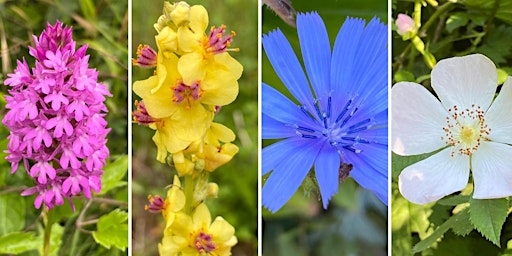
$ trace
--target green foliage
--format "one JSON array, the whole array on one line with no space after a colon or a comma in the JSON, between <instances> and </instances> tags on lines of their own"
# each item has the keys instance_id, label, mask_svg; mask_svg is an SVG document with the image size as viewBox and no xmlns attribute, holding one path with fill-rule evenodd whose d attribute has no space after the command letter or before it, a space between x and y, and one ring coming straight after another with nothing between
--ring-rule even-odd
<instances>
[{"instance_id":1,"label":"green foliage","mask_svg":"<svg viewBox=\"0 0 512 256\"><path fill-rule=\"evenodd\" d=\"M407 157L392 154L392 192L393 198L392 237L392 255L410 255L410 252L426 255L473 255L477 254L498 255L509 253L512 245L507 243L512 237L512 230L506 226L512 220L509 199L476 200L472 198L473 182L471 178L468 185L463 191L426 205L420 206L407 202L399 193L397 183L399 175L404 168L437 153L435 152ZM453 1L441 0L436 7L430 4L421 5L421 1L398 0L394 2L392 17L396 18L399 13L405 13L417 18L420 24L418 35L424 46L424 51L428 51L433 59L437 60L476 53L486 54L498 67L498 83L502 84L512 72L512 45L508 42L512 41L512 0L496 1L475 0ZM405 40L393 30L392 35L393 84L400 81L413 81L421 84L431 91L430 80L431 66L413 41Z\"/></svg>"},{"instance_id":2,"label":"green foliage","mask_svg":"<svg viewBox=\"0 0 512 256\"><path fill-rule=\"evenodd\" d=\"M504 223L508 214L508 200L504 198L500 199L480 199L482 200L474 199L470 199L470 219L473 224L478 231L485 237L498 246L500 246L500 238L502 226Z\"/></svg>"},{"instance_id":3,"label":"green foliage","mask_svg":"<svg viewBox=\"0 0 512 256\"><path fill-rule=\"evenodd\" d=\"M35 232L13 232L1 237L0 238L0 253L5 254L18 254L24 252L38 249L43 242L38 238L36 236Z\"/></svg>"},{"instance_id":4,"label":"green foliage","mask_svg":"<svg viewBox=\"0 0 512 256\"><path fill-rule=\"evenodd\" d=\"M127 234L128 230L128 226L127 222L128 218L128 213L119 209L115 209L115 210L106 215L99 218L97 225L97 230L92 233L93 236L96 241L108 249L112 246L114 246L124 251L128 245L128 239Z\"/></svg>"},{"instance_id":5,"label":"green foliage","mask_svg":"<svg viewBox=\"0 0 512 256\"><path fill-rule=\"evenodd\" d=\"M102 188L100 194L101 195L106 193L112 189L117 187L126 186L127 182L122 180L128 170L128 156L125 155L120 157L113 162L106 165L104 169L104 173L102 176Z\"/></svg>"}]
</instances>

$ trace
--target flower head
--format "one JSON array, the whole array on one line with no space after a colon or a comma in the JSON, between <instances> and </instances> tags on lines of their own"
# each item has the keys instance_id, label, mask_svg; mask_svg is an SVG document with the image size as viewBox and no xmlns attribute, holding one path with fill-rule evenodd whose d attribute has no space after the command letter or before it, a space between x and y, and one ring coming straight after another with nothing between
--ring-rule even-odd
<instances>
[{"instance_id":1,"label":"flower head","mask_svg":"<svg viewBox=\"0 0 512 256\"><path fill-rule=\"evenodd\" d=\"M98 71L88 67L89 56L84 54L88 46L83 46L75 51L75 43L72 38L72 30L58 21L53 26L49 24L39 37L34 36L35 47L30 47L29 53L35 58L35 67L29 70L26 60L18 61L18 65L13 74L9 74L4 83L9 86L9 96L5 97L8 111L2 122L10 130L7 160L11 162L12 172L16 171L21 160L29 175L34 178L36 185L24 191L21 195L39 194L33 204L39 209L43 201L48 208L63 204L63 199L82 193L87 197L91 197L91 190L99 194L101 187L100 177L103 173L102 169L109 154L106 137L110 129L106 128L105 113L107 109L103 102L110 94L105 85L97 82Z\"/></svg>"},{"instance_id":2,"label":"flower head","mask_svg":"<svg viewBox=\"0 0 512 256\"><path fill-rule=\"evenodd\" d=\"M374 17L365 27L365 20L348 18L339 31L332 53L325 27L317 12L297 15L297 30L309 82L289 43L279 29L269 33L263 37L263 45L269 59L277 74L300 105L295 104L270 86L263 84L262 93L262 139L284 139L263 149L262 154L262 174L272 171L263 188L263 205L273 212L279 210L299 187L313 165L320 190L324 208L326 208L330 199L338 190L339 170L342 162L353 166L350 174L360 185L373 191L383 202L387 204L387 27Z\"/></svg>"},{"instance_id":3,"label":"flower head","mask_svg":"<svg viewBox=\"0 0 512 256\"><path fill-rule=\"evenodd\" d=\"M197 206L192 217L184 213L177 213L174 221L172 225L166 229L162 242L159 246L160 255L181 255L185 256L206 255L217 255L221 256L226 255L231 255L231 248L238 242L234 235L235 229L225 220L219 216L212 223L210 213L206 205L204 203Z\"/></svg>"},{"instance_id":4,"label":"flower head","mask_svg":"<svg viewBox=\"0 0 512 256\"><path fill-rule=\"evenodd\" d=\"M441 149L438 153L405 168L399 176L399 189L403 196L411 202L422 204L434 201L466 187L471 169L473 175L474 187L473 197L479 199L506 197L512 195L512 139L510 133L512 117L506 113L512 106L512 80L509 76L492 105L497 86L497 73L495 65L487 57L478 54L451 58L440 61L434 68L431 75L432 87L438 96L439 100L419 84L407 82L397 83L392 89L393 115L392 148L395 153L406 156L427 153Z\"/></svg>"}]
</instances>

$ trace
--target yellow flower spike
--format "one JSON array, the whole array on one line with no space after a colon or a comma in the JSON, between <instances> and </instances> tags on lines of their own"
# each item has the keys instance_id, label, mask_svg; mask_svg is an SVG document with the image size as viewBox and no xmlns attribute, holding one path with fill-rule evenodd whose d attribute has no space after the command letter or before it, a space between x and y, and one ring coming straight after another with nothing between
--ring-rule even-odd
<instances>
[{"instance_id":1,"label":"yellow flower spike","mask_svg":"<svg viewBox=\"0 0 512 256\"><path fill-rule=\"evenodd\" d=\"M204 202L197 207L192 217L182 213L178 213L175 220L169 229L170 231L166 236L164 233L164 238L159 246L160 255L180 255L184 256L209 255L216 255L220 256L231 255L231 248L238 242L234 235L235 231L234 227L221 217L217 217L212 224L210 213Z\"/></svg>"},{"instance_id":2,"label":"yellow flower spike","mask_svg":"<svg viewBox=\"0 0 512 256\"><path fill-rule=\"evenodd\" d=\"M225 164L230 161L233 157L239 150L237 146L231 143L226 143L219 148L211 145L205 145L205 166L204 170L211 172L220 166Z\"/></svg>"}]
</instances>

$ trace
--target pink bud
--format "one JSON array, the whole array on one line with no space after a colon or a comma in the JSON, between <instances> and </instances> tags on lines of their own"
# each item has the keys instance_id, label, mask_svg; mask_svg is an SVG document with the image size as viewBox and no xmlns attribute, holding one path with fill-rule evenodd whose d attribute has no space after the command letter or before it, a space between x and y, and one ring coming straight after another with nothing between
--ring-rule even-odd
<instances>
[{"instance_id":1,"label":"pink bud","mask_svg":"<svg viewBox=\"0 0 512 256\"><path fill-rule=\"evenodd\" d=\"M398 28L397 31L399 35L404 35L415 30L415 24L412 18L409 16L405 14L398 14L398 16L395 22Z\"/></svg>"}]
</instances>

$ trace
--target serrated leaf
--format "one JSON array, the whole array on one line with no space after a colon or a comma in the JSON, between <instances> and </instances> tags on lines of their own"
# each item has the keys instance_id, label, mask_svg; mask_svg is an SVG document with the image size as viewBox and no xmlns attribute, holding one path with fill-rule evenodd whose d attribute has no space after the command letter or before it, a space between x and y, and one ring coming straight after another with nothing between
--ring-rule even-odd
<instances>
[{"instance_id":1,"label":"serrated leaf","mask_svg":"<svg viewBox=\"0 0 512 256\"><path fill-rule=\"evenodd\" d=\"M11 233L4 236L0 237L0 253L5 254L17 254L32 250L37 250L42 243L41 240L36 237L34 232L14 232L16 233Z\"/></svg>"},{"instance_id":2,"label":"serrated leaf","mask_svg":"<svg viewBox=\"0 0 512 256\"><path fill-rule=\"evenodd\" d=\"M412 253L415 253L420 252L429 248L435 243L451 228L452 228L454 223L456 219L454 215L441 225L428 237L422 240L415 245L412 249Z\"/></svg>"},{"instance_id":3,"label":"serrated leaf","mask_svg":"<svg viewBox=\"0 0 512 256\"><path fill-rule=\"evenodd\" d=\"M127 181L120 181L125 175L128 169L128 156L124 155L124 156L120 157L113 162L109 164L104 168L104 172L101 179L102 181L102 188L99 194L101 195L116 187L127 185Z\"/></svg>"},{"instance_id":4,"label":"serrated leaf","mask_svg":"<svg viewBox=\"0 0 512 256\"><path fill-rule=\"evenodd\" d=\"M454 13L447 19L445 29L450 33L454 32L452 31L460 27L464 26L468 23L469 19L468 15L467 13L457 12L459 13Z\"/></svg>"},{"instance_id":5,"label":"serrated leaf","mask_svg":"<svg viewBox=\"0 0 512 256\"><path fill-rule=\"evenodd\" d=\"M485 237L499 247L500 247L500 238L502 227L506 219L508 211L508 202L506 198L498 199L474 199L473 197L470 201L470 218L471 222L478 231Z\"/></svg>"},{"instance_id":6,"label":"serrated leaf","mask_svg":"<svg viewBox=\"0 0 512 256\"><path fill-rule=\"evenodd\" d=\"M449 206L454 206L465 203L468 203L471 198L471 196L467 195L462 195L458 194L460 195L456 195L443 198L438 201L439 204Z\"/></svg>"},{"instance_id":7,"label":"serrated leaf","mask_svg":"<svg viewBox=\"0 0 512 256\"><path fill-rule=\"evenodd\" d=\"M455 234L462 236L465 236L469 234L474 228L470 220L469 208L466 208L454 216L455 217L455 221L453 225L452 230Z\"/></svg>"},{"instance_id":8,"label":"serrated leaf","mask_svg":"<svg viewBox=\"0 0 512 256\"><path fill-rule=\"evenodd\" d=\"M96 242L109 249L114 246L124 251L128 245L128 226L127 222L128 216L127 212L123 211L119 209L115 209L115 210L106 215L99 218L97 225L97 230L92 233L94 238Z\"/></svg>"},{"instance_id":9,"label":"serrated leaf","mask_svg":"<svg viewBox=\"0 0 512 256\"><path fill-rule=\"evenodd\" d=\"M19 194L15 193L8 193L6 194L0 195L0 235L4 235L12 232L21 231L25 224L25 213L26 215L25 206L25 201Z\"/></svg>"}]
</instances>

